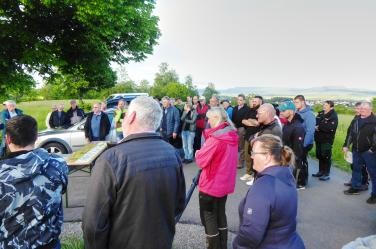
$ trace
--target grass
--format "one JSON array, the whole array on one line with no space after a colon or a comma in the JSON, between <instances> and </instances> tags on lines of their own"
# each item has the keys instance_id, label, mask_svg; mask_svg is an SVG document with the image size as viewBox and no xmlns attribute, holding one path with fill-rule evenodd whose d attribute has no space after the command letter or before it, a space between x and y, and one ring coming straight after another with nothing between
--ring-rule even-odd
<instances>
[{"instance_id":1,"label":"grass","mask_svg":"<svg viewBox=\"0 0 376 249\"><path fill-rule=\"evenodd\" d=\"M344 156L342 151L342 147L346 137L347 129L350 124L352 119L353 119L353 115L340 114L338 115L339 121L339 122L334 141L332 151L332 160L334 165L346 171L350 171L350 165L344 160ZM313 158L317 158L315 156L315 146L309 153Z\"/></svg>"},{"instance_id":2,"label":"grass","mask_svg":"<svg viewBox=\"0 0 376 249\"><path fill-rule=\"evenodd\" d=\"M61 244L62 245L61 248L64 249L84 249L84 242L82 238L74 237L67 237L62 239Z\"/></svg>"}]
</instances>

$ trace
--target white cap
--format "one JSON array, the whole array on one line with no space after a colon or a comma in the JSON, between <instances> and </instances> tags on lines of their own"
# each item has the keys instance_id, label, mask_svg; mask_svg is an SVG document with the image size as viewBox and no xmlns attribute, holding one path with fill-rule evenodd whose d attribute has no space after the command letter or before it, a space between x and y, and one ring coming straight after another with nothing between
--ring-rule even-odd
<instances>
[{"instance_id":1,"label":"white cap","mask_svg":"<svg viewBox=\"0 0 376 249\"><path fill-rule=\"evenodd\" d=\"M199 97L199 100L206 100L206 97L202 95L202 96Z\"/></svg>"}]
</instances>

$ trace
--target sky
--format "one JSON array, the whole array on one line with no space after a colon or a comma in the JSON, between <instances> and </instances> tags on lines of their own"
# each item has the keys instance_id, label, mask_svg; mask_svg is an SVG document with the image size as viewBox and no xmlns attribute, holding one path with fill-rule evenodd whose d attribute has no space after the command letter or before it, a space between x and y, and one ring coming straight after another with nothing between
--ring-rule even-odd
<instances>
[{"instance_id":1,"label":"sky","mask_svg":"<svg viewBox=\"0 0 376 249\"><path fill-rule=\"evenodd\" d=\"M136 63L132 62L124 66L130 78L138 82L146 78L151 84L161 62L167 62L171 68L176 70L182 83L187 75L192 75L194 84L203 89L210 82L214 83L217 89L236 87L264 86L271 87L295 87L299 88L319 86L338 86L352 88L374 89L376 78L376 0L238 0L156 0L155 14L160 18L159 27L162 34L152 55L142 62Z\"/></svg>"}]
</instances>

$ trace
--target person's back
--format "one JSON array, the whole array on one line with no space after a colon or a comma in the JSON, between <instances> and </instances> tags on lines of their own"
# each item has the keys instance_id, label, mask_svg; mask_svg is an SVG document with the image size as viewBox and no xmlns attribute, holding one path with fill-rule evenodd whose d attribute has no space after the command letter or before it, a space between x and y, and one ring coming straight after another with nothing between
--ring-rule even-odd
<instances>
[{"instance_id":1,"label":"person's back","mask_svg":"<svg viewBox=\"0 0 376 249\"><path fill-rule=\"evenodd\" d=\"M33 149L34 143L37 137L37 125L35 120L28 116L18 116L9 121L7 125L7 141L10 151L3 160L0 161L0 188L1 192L0 205L0 215L1 219L0 228L0 248L60 248L59 237L63 223L62 195L67 187L67 180L68 169L64 160L56 155L51 155L43 149Z\"/></svg>"},{"instance_id":2,"label":"person's back","mask_svg":"<svg viewBox=\"0 0 376 249\"><path fill-rule=\"evenodd\" d=\"M128 248L137 249L146 248L150 249L171 248L175 230L175 216L183 212L185 200L185 181L180 157L174 148L160 137L157 133L153 132L159 125L162 112L157 103L149 97L138 97L132 101L123 122L123 131L126 136L121 143L103 153L97 160L94 167L85 207L82 226L84 234L85 248L112 249L123 249Z\"/></svg>"},{"instance_id":3,"label":"person's back","mask_svg":"<svg viewBox=\"0 0 376 249\"><path fill-rule=\"evenodd\" d=\"M244 207L245 202L251 195L254 207L253 210L263 209L266 204L270 209L265 211L269 217L265 234L261 235L262 240L256 247L260 249L285 249L304 248L303 243L300 237L296 232L297 200L297 192L295 186L295 182L291 171L288 167L276 166L268 169L259 174L247 196L240 205L240 208ZM264 216L260 212L257 217L261 223ZM259 237L258 231L254 230L254 237ZM254 221L256 225L259 221Z\"/></svg>"}]
</instances>

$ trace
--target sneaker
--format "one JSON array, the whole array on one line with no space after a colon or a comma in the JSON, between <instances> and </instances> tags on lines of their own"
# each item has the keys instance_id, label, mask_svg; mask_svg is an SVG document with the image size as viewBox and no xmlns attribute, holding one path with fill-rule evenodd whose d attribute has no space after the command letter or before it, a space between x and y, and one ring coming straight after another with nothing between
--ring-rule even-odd
<instances>
[{"instance_id":1,"label":"sneaker","mask_svg":"<svg viewBox=\"0 0 376 249\"><path fill-rule=\"evenodd\" d=\"M376 204L376 196L371 195L366 201L368 204Z\"/></svg>"},{"instance_id":2,"label":"sneaker","mask_svg":"<svg viewBox=\"0 0 376 249\"><path fill-rule=\"evenodd\" d=\"M302 190L306 189L306 186L302 185L297 185L296 189L298 190Z\"/></svg>"},{"instance_id":3,"label":"sneaker","mask_svg":"<svg viewBox=\"0 0 376 249\"><path fill-rule=\"evenodd\" d=\"M344 183L344 186L348 186L351 187L352 183L351 185L351 181Z\"/></svg>"},{"instance_id":4,"label":"sneaker","mask_svg":"<svg viewBox=\"0 0 376 249\"><path fill-rule=\"evenodd\" d=\"M311 175L314 177L322 177L323 175L323 173L319 172L316 173Z\"/></svg>"},{"instance_id":5,"label":"sneaker","mask_svg":"<svg viewBox=\"0 0 376 249\"><path fill-rule=\"evenodd\" d=\"M329 175L324 175L320 177L319 176L319 180L324 181L326 181L330 179Z\"/></svg>"},{"instance_id":6,"label":"sneaker","mask_svg":"<svg viewBox=\"0 0 376 249\"><path fill-rule=\"evenodd\" d=\"M252 176L252 179L246 182L246 185L251 186L252 186L254 182L254 178Z\"/></svg>"},{"instance_id":7,"label":"sneaker","mask_svg":"<svg viewBox=\"0 0 376 249\"><path fill-rule=\"evenodd\" d=\"M240 176L240 180L245 181L249 181L253 179L253 176L249 174L244 174L241 178Z\"/></svg>"},{"instance_id":8,"label":"sneaker","mask_svg":"<svg viewBox=\"0 0 376 249\"><path fill-rule=\"evenodd\" d=\"M357 189L352 188L350 187L349 189L344 191L344 194L347 195L359 195L360 193L358 192L361 192Z\"/></svg>"}]
</instances>

